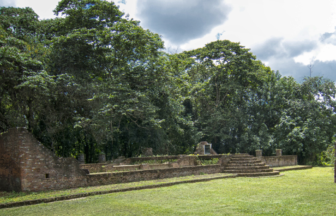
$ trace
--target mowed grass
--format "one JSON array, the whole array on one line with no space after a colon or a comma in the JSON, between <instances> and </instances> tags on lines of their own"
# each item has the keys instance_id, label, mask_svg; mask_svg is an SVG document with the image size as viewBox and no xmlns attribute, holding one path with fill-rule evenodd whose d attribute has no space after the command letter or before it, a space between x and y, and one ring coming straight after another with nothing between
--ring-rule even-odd
<instances>
[{"instance_id":1,"label":"mowed grass","mask_svg":"<svg viewBox=\"0 0 336 216\"><path fill-rule=\"evenodd\" d=\"M58 202L0 210L0 215L336 215L336 185L333 178L333 169L329 167L324 168L320 167L310 169L284 172L285 176L268 178L240 178L216 180L208 182L178 185L167 187L134 191L89 197L81 199Z\"/></svg>"},{"instance_id":2,"label":"mowed grass","mask_svg":"<svg viewBox=\"0 0 336 216\"><path fill-rule=\"evenodd\" d=\"M214 174L194 175L188 176L162 179L145 181L126 183L106 185L89 187L79 188L60 190L49 191L33 192L0 192L0 204L5 203L9 203L32 200L50 198L65 196L84 193L113 190L117 189L134 188L145 186L155 185L159 185L167 183L171 183L192 180L214 178L219 177L232 176L232 174L220 173Z\"/></svg>"}]
</instances>

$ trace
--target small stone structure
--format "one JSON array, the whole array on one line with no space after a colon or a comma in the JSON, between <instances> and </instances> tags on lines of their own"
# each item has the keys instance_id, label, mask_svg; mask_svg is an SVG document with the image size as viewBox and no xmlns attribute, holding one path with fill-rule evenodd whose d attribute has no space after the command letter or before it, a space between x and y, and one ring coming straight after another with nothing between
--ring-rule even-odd
<instances>
[{"instance_id":1,"label":"small stone structure","mask_svg":"<svg viewBox=\"0 0 336 216\"><path fill-rule=\"evenodd\" d=\"M203 141L198 144L197 143L196 150L194 153L194 154L199 155L205 155L210 154L217 155L217 154L212 148L212 144L209 143L205 141Z\"/></svg>"},{"instance_id":2,"label":"small stone structure","mask_svg":"<svg viewBox=\"0 0 336 216\"><path fill-rule=\"evenodd\" d=\"M276 149L276 156L279 156L277 157L282 156L282 149Z\"/></svg>"},{"instance_id":3,"label":"small stone structure","mask_svg":"<svg viewBox=\"0 0 336 216\"><path fill-rule=\"evenodd\" d=\"M80 153L78 156L78 160L80 164L85 164L85 154L84 153Z\"/></svg>"},{"instance_id":4,"label":"small stone structure","mask_svg":"<svg viewBox=\"0 0 336 216\"><path fill-rule=\"evenodd\" d=\"M61 189L75 187L81 187L86 186L84 179L86 175L85 171L80 169L78 161L74 158L60 158L56 156L48 149L40 143L24 128L12 128L0 135L0 191L37 191Z\"/></svg>"},{"instance_id":5,"label":"small stone structure","mask_svg":"<svg viewBox=\"0 0 336 216\"><path fill-rule=\"evenodd\" d=\"M146 157L150 156L153 156L153 152L152 148L148 148L142 147L141 150L143 156L148 156Z\"/></svg>"},{"instance_id":6,"label":"small stone structure","mask_svg":"<svg viewBox=\"0 0 336 216\"><path fill-rule=\"evenodd\" d=\"M262 150L257 150L255 151L256 153L256 157L262 157Z\"/></svg>"},{"instance_id":7,"label":"small stone structure","mask_svg":"<svg viewBox=\"0 0 336 216\"><path fill-rule=\"evenodd\" d=\"M100 153L102 154L99 154L99 163L102 163L106 162L106 155L104 153Z\"/></svg>"}]
</instances>

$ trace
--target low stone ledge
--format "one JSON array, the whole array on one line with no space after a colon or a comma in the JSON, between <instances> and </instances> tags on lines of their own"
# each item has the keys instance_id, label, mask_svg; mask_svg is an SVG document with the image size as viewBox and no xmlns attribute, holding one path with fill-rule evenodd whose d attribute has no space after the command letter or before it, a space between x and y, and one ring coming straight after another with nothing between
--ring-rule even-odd
<instances>
[{"instance_id":1,"label":"low stone ledge","mask_svg":"<svg viewBox=\"0 0 336 216\"><path fill-rule=\"evenodd\" d=\"M297 155L284 155L280 156L265 156L259 157L260 160L271 167L276 167L289 166L293 166L297 165Z\"/></svg>"},{"instance_id":2,"label":"low stone ledge","mask_svg":"<svg viewBox=\"0 0 336 216\"><path fill-rule=\"evenodd\" d=\"M161 156L157 157L146 157L130 158L125 159L127 160L131 163L140 162L152 160L160 161L163 160L175 160L179 159L179 156Z\"/></svg>"},{"instance_id":3,"label":"low stone ledge","mask_svg":"<svg viewBox=\"0 0 336 216\"><path fill-rule=\"evenodd\" d=\"M216 158L221 158L223 156L227 156L225 155L220 155L216 154L218 155L213 154L211 155L198 155L198 158L202 160L206 160Z\"/></svg>"},{"instance_id":4,"label":"low stone ledge","mask_svg":"<svg viewBox=\"0 0 336 216\"><path fill-rule=\"evenodd\" d=\"M308 165L307 166L303 166L293 167L285 168L281 169L280 167L274 168L273 169L274 171L278 171L282 172L284 171L299 170L308 169L312 169L312 166Z\"/></svg>"},{"instance_id":5,"label":"low stone ledge","mask_svg":"<svg viewBox=\"0 0 336 216\"><path fill-rule=\"evenodd\" d=\"M93 186L113 184L133 182L149 180L162 179L166 178L179 177L193 175L208 174L221 173L223 168L219 165L209 165L205 166L196 166L175 168L155 169L142 170L130 171L117 172L95 173L86 176L87 186Z\"/></svg>"}]
</instances>

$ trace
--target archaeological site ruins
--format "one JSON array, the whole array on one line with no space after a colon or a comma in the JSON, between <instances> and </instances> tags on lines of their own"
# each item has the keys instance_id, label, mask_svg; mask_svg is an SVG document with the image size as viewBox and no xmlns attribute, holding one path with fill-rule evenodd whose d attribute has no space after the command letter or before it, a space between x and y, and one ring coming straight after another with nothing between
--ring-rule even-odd
<instances>
[{"instance_id":1,"label":"archaeological site ruins","mask_svg":"<svg viewBox=\"0 0 336 216\"><path fill-rule=\"evenodd\" d=\"M58 157L34 138L25 128L13 128L8 131L0 135L0 191L37 191L54 190L122 183L156 179L205 174L220 173L231 173L236 175L249 177L260 176L279 175L279 171L274 171L272 167L297 165L297 156L293 155L283 156L281 150L277 150L277 155L268 157L262 156L262 151L256 151L256 157L246 154L235 154L231 155L227 154L222 155L215 152L210 143L202 142L198 144L194 155L182 155L155 157L151 155L153 150L149 149L144 150L147 156L135 158L128 158L120 157L113 161L106 161L103 154L99 156L101 163L89 164L85 164L81 156L78 161L74 158L62 158Z\"/></svg>"}]
</instances>

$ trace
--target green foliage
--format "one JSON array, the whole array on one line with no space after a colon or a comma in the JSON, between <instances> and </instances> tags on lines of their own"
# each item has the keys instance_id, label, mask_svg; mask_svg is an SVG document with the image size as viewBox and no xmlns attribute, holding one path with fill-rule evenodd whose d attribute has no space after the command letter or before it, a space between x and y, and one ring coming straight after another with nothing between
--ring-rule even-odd
<instances>
[{"instance_id":1,"label":"green foliage","mask_svg":"<svg viewBox=\"0 0 336 216\"><path fill-rule=\"evenodd\" d=\"M218 164L219 159L217 158L212 158L208 160L205 160L199 159L201 163L201 165L211 165Z\"/></svg>"},{"instance_id":2,"label":"green foliage","mask_svg":"<svg viewBox=\"0 0 336 216\"><path fill-rule=\"evenodd\" d=\"M85 153L87 162L97 162L99 152L105 151L108 161L121 155L128 157L141 155L141 147L152 147L154 154L189 154L194 152L196 143L205 140L211 143L213 148L219 153L254 153L255 149L262 149L264 155L273 155L278 148L283 149L284 154L297 154L301 163L330 160L320 156L332 141L336 131L335 102L336 90L334 82L319 77L307 78L303 83L298 83L291 77L283 77L258 61L249 50L238 43L222 40L212 42L201 48L177 54L168 54L162 51L164 45L159 35L142 28L139 22L125 16L113 2L98 0L61 0L54 11L58 18L39 21L37 14L30 8L0 7L0 133L12 127L26 127L39 140L58 155L65 157L77 157L79 153Z\"/></svg>"},{"instance_id":3,"label":"green foliage","mask_svg":"<svg viewBox=\"0 0 336 216\"><path fill-rule=\"evenodd\" d=\"M335 147L334 145L330 145L327 149L327 150L320 153L320 155L318 155L317 160L319 162L318 165L327 166L334 166L335 164L336 157L335 156Z\"/></svg>"},{"instance_id":4,"label":"green foliage","mask_svg":"<svg viewBox=\"0 0 336 216\"><path fill-rule=\"evenodd\" d=\"M302 158L304 158L303 162L308 161L314 161L315 155L327 149L328 145L333 141L333 137L335 133L335 114L334 116L335 102L331 99L335 96L336 90L334 83L328 80L317 77L306 79L296 90L294 97L286 100L286 108L282 111L279 124L276 126L275 137L278 147L282 149L286 153L297 154Z\"/></svg>"}]
</instances>

